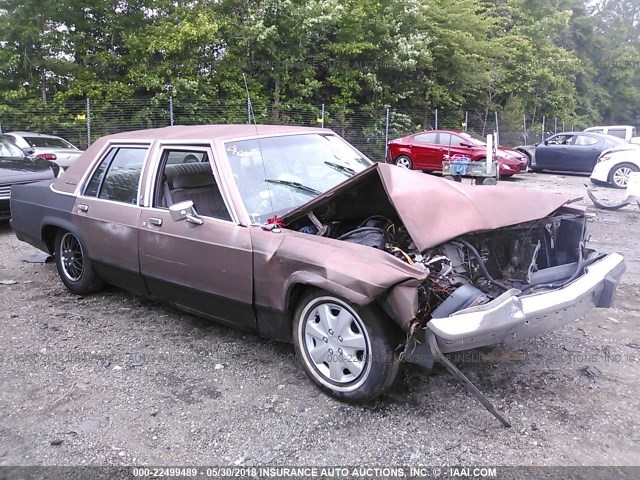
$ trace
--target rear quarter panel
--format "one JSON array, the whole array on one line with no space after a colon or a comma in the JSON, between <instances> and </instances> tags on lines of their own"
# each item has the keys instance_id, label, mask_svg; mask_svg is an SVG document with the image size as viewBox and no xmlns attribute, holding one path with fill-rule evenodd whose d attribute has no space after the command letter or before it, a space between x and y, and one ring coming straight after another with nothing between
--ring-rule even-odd
<instances>
[{"instance_id":1,"label":"rear quarter panel","mask_svg":"<svg viewBox=\"0 0 640 480\"><path fill-rule=\"evenodd\" d=\"M53 242L48 243L47 233L52 233L55 229L50 227L60 227L75 232L71 219L71 214L75 201L75 197L54 192L50 189L52 179L39 182L23 185L12 186L11 201L11 225L18 239L26 242L45 252L52 253Z\"/></svg>"}]
</instances>

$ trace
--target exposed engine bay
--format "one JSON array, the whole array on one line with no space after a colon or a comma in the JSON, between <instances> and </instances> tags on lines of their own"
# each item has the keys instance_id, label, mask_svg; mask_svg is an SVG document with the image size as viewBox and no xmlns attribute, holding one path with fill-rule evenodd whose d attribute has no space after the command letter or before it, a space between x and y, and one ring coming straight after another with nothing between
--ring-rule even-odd
<instances>
[{"instance_id":1,"label":"exposed engine bay","mask_svg":"<svg viewBox=\"0 0 640 480\"><path fill-rule=\"evenodd\" d=\"M317 214L311 212L287 226L306 234L323 236L383 250L405 262L429 272L427 279L419 288L420 309L417 316L418 323L423 325L432 318L444 318L460 310L489 302L508 290L516 289L525 294L544 289L557 288L577 278L588 264L598 259L584 245L586 220L584 214L562 208L552 215L538 220L484 232L465 235L420 253L403 224L395 215L374 215L367 218L339 218L330 214L332 208Z\"/></svg>"}]
</instances>

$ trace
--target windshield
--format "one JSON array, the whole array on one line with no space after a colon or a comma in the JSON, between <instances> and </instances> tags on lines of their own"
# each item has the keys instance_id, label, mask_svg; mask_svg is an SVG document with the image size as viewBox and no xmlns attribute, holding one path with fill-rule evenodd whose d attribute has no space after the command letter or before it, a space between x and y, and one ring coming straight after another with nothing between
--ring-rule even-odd
<instances>
[{"instance_id":1,"label":"windshield","mask_svg":"<svg viewBox=\"0 0 640 480\"><path fill-rule=\"evenodd\" d=\"M75 149L75 147L64 139L56 137L29 137L25 136L24 139L32 147L60 148L65 149Z\"/></svg>"},{"instance_id":2,"label":"windshield","mask_svg":"<svg viewBox=\"0 0 640 480\"><path fill-rule=\"evenodd\" d=\"M254 223L263 223L275 215L281 216L307 202L337 185L356 173L372 165L371 161L358 152L341 138L331 134L303 134L229 142L224 145L240 193L247 209Z\"/></svg>"}]
</instances>

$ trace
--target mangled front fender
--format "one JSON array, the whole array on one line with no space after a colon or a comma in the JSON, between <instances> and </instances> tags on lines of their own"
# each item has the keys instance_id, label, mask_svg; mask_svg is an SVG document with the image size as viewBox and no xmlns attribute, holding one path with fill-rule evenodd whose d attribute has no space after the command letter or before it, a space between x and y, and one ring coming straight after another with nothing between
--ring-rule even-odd
<instances>
[{"instance_id":1,"label":"mangled front fender","mask_svg":"<svg viewBox=\"0 0 640 480\"><path fill-rule=\"evenodd\" d=\"M284 311L295 306L289 304L289 297L293 289L299 285L318 287L348 300L355 304L364 306L378 299L383 308L399 326L405 328L415 315L418 308L417 287L427 278L428 270L410 265L382 251L368 247L341 241L283 229L275 232L252 226L252 239L254 255L255 305L273 310Z\"/></svg>"}]
</instances>

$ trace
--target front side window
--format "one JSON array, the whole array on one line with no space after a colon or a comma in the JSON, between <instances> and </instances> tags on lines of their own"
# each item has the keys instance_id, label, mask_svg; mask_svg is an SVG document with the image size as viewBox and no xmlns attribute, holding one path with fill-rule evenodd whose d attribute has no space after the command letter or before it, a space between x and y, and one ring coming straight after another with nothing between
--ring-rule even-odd
<instances>
[{"instance_id":1,"label":"front side window","mask_svg":"<svg viewBox=\"0 0 640 480\"><path fill-rule=\"evenodd\" d=\"M461 146L461 138L456 135L454 135L447 133L440 133L439 138L439 144L444 146L448 146L457 147Z\"/></svg>"},{"instance_id":2,"label":"front side window","mask_svg":"<svg viewBox=\"0 0 640 480\"><path fill-rule=\"evenodd\" d=\"M137 204L138 185L145 157L147 152L147 148L135 147L113 147L104 158L88 182L84 192L84 196L91 196L123 203Z\"/></svg>"},{"instance_id":3,"label":"front side window","mask_svg":"<svg viewBox=\"0 0 640 480\"><path fill-rule=\"evenodd\" d=\"M283 215L341 183L350 177L370 166L372 162L358 152L342 139L334 135L315 134L293 135L229 142L224 145L238 189L253 223L263 223L274 215Z\"/></svg>"},{"instance_id":4,"label":"front side window","mask_svg":"<svg viewBox=\"0 0 640 480\"><path fill-rule=\"evenodd\" d=\"M549 145L569 145L572 143L573 135L557 135L555 136L551 137L545 142Z\"/></svg>"},{"instance_id":5,"label":"front side window","mask_svg":"<svg viewBox=\"0 0 640 480\"><path fill-rule=\"evenodd\" d=\"M199 150L177 149L168 149L163 151L154 200L154 207L165 209L176 203L192 200L195 211L200 215L230 221L231 216L215 178L208 155L205 151Z\"/></svg>"}]
</instances>

